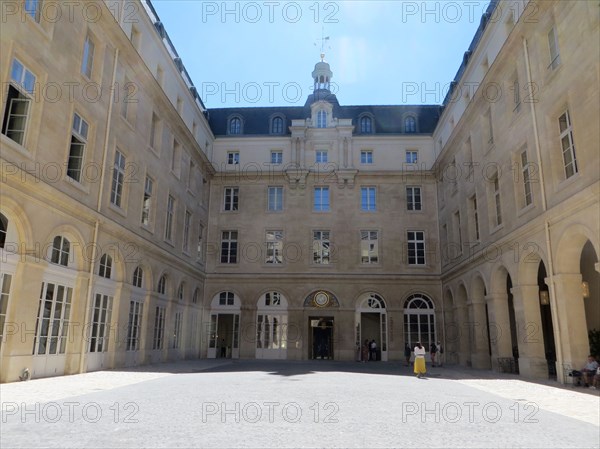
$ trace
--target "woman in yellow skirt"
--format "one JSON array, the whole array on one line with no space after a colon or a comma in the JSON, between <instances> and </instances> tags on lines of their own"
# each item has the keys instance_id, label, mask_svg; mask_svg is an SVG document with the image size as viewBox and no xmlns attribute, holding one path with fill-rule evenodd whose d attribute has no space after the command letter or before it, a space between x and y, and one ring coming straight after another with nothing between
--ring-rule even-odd
<instances>
[{"instance_id":1,"label":"woman in yellow skirt","mask_svg":"<svg viewBox=\"0 0 600 449\"><path fill-rule=\"evenodd\" d=\"M424 347L422 346L420 342L417 342L414 351L415 356L414 367L414 373L417 374L417 377L420 378L426 373L426 368L425 359L426 351Z\"/></svg>"}]
</instances>

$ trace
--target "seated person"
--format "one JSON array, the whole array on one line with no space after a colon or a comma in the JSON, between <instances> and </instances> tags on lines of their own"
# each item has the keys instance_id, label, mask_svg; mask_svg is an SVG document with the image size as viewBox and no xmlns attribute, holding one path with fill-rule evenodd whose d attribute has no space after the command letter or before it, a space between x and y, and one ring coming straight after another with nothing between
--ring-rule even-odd
<instances>
[{"instance_id":1,"label":"seated person","mask_svg":"<svg viewBox=\"0 0 600 449\"><path fill-rule=\"evenodd\" d=\"M588 361L582 369L582 375L585 387L589 387L592 382L599 367L598 363L593 355L588 355Z\"/></svg>"},{"instance_id":2,"label":"seated person","mask_svg":"<svg viewBox=\"0 0 600 449\"><path fill-rule=\"evenodd\" d=\"M600 389L600 367L598 367L596 371L596 373L593 380L593 384L591 388L594 389Z\"/></svg>"}]
</instances>

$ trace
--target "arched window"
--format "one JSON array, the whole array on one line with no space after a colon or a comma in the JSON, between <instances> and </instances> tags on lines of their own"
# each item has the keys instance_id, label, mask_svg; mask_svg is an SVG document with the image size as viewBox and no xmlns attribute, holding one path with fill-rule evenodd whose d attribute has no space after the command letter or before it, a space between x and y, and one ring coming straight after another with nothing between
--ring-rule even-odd
<instances>
[{"instance_id":1,"label":"arched window","mask_svg":"<svg viewBox=\"0 0 600 449\"><path fill-rule=\"evenodd\" d=\"M221 292L219 296L219 305L234 305L234 296L233 292Z\"/></svg>"},{"instance_id":2,"label":"arched window","mask_svg":"<svg viewBox=\"0 0 600 449\"><path fill-rule=\"evenodd\" d=\"M372 133L372 121L371 117L365 116L364 116L360 118L360 133L364 134L368 134Z\"/></svg>"},{"instance_id":3,"label":"arched window","mask_svg":"<svg viewBox=\"0 0 600 449\"><path fill-rule=\"evenodd\" d=\"M374 293L371 293L367 299L365 305L370 308L375 309L385 309L385 303L383 299L378 295Z\"/></svg>"},{"instance_id":4,"label":"arched window","mask_svg":"<svg viewBox=\"0 0 600 449\"><path fill-rule=\"evenodd\" d=\"M53 241L53 245L52 249L51 260L52 263L64 266L68 266L70 251L70 244L69 240L62 236L56 236Z\"/></svg>"},{"instance_id":5,"label":"arched window","mask_svg":"<svg viewBox=\"0 0 600 449\"><path fill-rule=\"evenodd\" d=\"M317 127L320 128L326 128L327 126L327 112L323 110L321 110L317 112Z\"/></svg>"},{"instance_id":6,"label":"arched window","mask_svg":"<svg viewBox=\"0 0 600 449\"><path fill-rule=\"evenodd\" d=\"M100 258L99 271L99 276L105 278L109 279L111 278L112 266L112 258L109 254L105 254Z\"/></svg>"},{"instance_id":7,"label":"arched window","mask_svg":"<svg viewBox=\"0 0 600 449\"><path fill-rule=\"evenodd\" d=\"M2 214L0 214L0 248L4 248L5 246L7 232L8 226L8 219Z\"/></svg>"},{"instance_id":8,"label":"arched window","mask_svg":"<svg viewBox=\"0 0 600 449\"><path fill-rule=\"evenodd\" d=\"M437 342L435 324L435 314L433 301L425 295L421 294L414 294L407 298L404 305L404 342L412 347L416 342L420 342L426 349L430 348L431 343Z\"/></svg>"},{"instance_id":9,"label":"arched window","mask_svg":"<svg viewBox=\"0 0 600 449\"><path fill-rule=\"evenodd\" d=\"M275 292L269 292L265 294L265 306L280 306L281 304L281 294L278 292L273 291Z\"/></svg>"},{"instance_id":10,"label":"arched window","mask_svg":"<svg viewBox=\"0 0 600 449\"><path fill-rule=\"evenodd\" d=\"M404 126L405 130L405 133L416 133L416 121L415 117L411 116L409 116L405 118Z\"/></svg>"},{"instance_id":11,"label":"arched window","mask_svg":"<svg viewBox=\"0 0 600 449\"><path fill-rule=\"evenodd\" d=\"M274 134L283 134L284 130L283 128L284 124L283 119L282 117L275 117L272 119L271 128L271 133Z\"/></svg>"},{"instance_id":12,"label":"arched window","mask_svg":"<svg viewBox=\"0 0 600 449\"><path fill-rule=\"evenodd\" d=\"M143 269L139 266L135 268L133 275L132 283L134 287L142 288L143 282Z\"/></svg>"},{"instance_id":13,"label":"arched window","mask_svg":"<svg viewBox=\"0 0 600 449\"><path fill-rule=\"evenodd\" d=\"M198 289L197 288L194 292L193 296L192 301L193 304L197 304L199 299L200 294L200 290Z\"/></svg>"},{"instance_id":14,"label":"arched window","mask_svg":"<svg viewBox=\"0 0 600 449\"><path fill-rule=\"evenodd\" d=\"M242 134L241 133L241 119L238 117L234 117L230 119L229 128L229 134L234 135Z\"/></svg>"},{"instance_id":15,"label":"arched window","mask_svg":"<svg viewBox=\"0 0 600 449\"><path fill-rule=\"evenodd\" d=\"M165 295L166 293L167 276L164 274L160 277L157 288L157 292L160 294Z\"/></svg>"},{"instance_id":16,"label":"arched window","mask_svg":"<svg viewBox=\"0 0 600 449\"><path fill-rule=\"evenodd\" d=\"M179 301L183 301L184 297L184 283L182 282L179 286L177 294L177 297Z\"/></svg>"}]
</instances>

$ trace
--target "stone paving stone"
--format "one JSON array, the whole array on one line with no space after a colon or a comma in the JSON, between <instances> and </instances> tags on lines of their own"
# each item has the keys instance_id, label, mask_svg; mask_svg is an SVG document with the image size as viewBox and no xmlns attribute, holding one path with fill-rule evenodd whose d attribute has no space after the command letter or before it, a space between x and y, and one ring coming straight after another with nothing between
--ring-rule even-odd
<instances>
[{"instance_id":1,"label":"stone paving stone","mask_svg":"<svg viewBox=\"0 0 600 449\"><path fill-rule=\"evenodd\" d=\"M600 448L599 399L597 392L556 387L556 382L533 383L511 376L447 367L429 369L427 378L416 379L409 368L395 362L360 363L316 361L255 361L202 360L158 365L37 380L0 386L2 409L1 447L125 448L194 447L210 448L383 447L496 448Z\"/></svg>"}]
</instances>

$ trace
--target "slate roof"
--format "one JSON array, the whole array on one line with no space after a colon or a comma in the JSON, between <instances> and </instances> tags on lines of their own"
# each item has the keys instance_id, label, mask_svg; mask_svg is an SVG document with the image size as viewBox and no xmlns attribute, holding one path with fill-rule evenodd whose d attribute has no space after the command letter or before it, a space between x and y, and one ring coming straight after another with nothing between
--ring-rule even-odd
<instances>
[{"instance_id":1,"label":"slate roof","mask_svg":"<svg viewBox=\"0 0 600 449\"><path fill-rule=\"evenodd\" d=\"M355 127L354 134L360 136L359 117L364 113L371 115L373 119L374 134L403 134L405 116L410 113L416 117L418 134L432 134L436 126L442 111L442 107L438 105L384 105L340 106L334 95L329 100L334 105L333 112L334 117L342 119L352 119L352 123ZM208 121L215 136L227 136L228 119L234 115L239 115L243 121L242 134L234 137L270 135L270 121L275 114L282 114L285 118L284 135L290 135L289 128L293 119L305 119L311 116L310 105L312 99L310 95L305 106L281 107L256 107L222 108L208 109Z\"/></svg>"}]
</instances>

